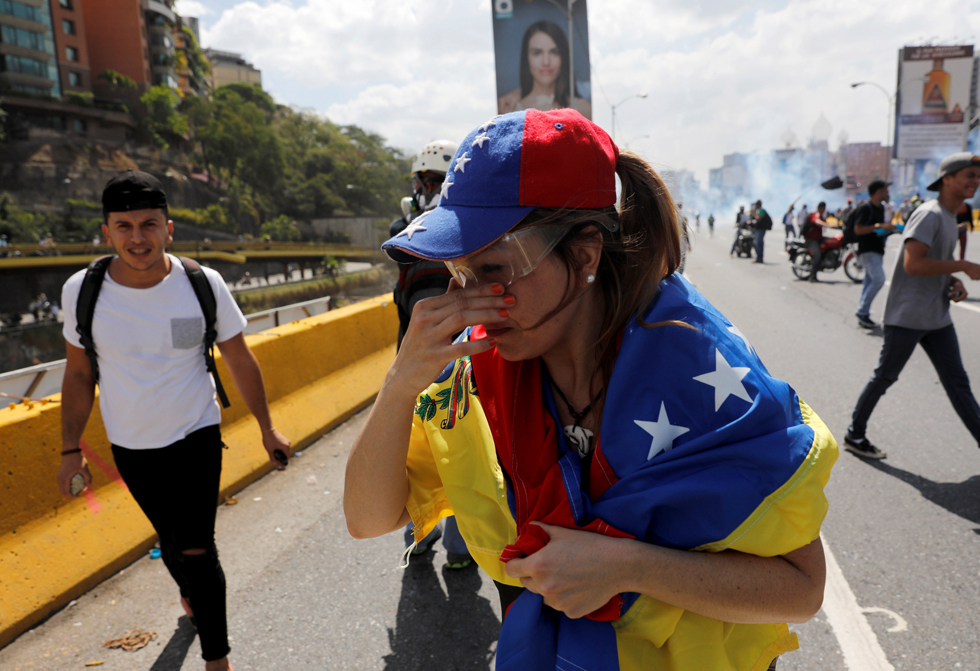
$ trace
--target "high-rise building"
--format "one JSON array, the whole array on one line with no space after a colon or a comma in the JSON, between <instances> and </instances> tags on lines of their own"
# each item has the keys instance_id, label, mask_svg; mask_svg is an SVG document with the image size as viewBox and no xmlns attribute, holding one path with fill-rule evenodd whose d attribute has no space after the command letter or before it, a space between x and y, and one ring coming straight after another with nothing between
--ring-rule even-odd
<instances>
[{"instance_id":1,"label":"high-rise building","mask_svg":"<svg viewBox=\"0 0 980 671\"><path fill-rule=\"evenodd\" d=\"M0 0L0 89L9 92L40 96L61 97L61 92L55 48L51 10L48 2L8 0Z\"/></svg>"},{"instance_id":2,"label":"high-rise building","mask_svg":"<svg viewBox=\"0 0 980 671\"><path fill-rule=\"evenodd\" d=\"M875 180L888 180L891 148L876 142L850 143L846 147L847 192L849 196L865 197L868 184Z\"/></svg>"},{"instance_id":3,"label":"high-rise building","mask_svg":"<svg viewBox=\"0 0 980 671\"><path fill-rule=\"evenodd\" d=\"M211 64L212 83L214 90L229 83L240 82L261 85L261 71L245 60L241 54L212 49L208 49L204 52Z\"/></svg>"},{"instance_id":4,"label":"high-rise building","mask_svg":"<svg viewBox=\"0 0 980 671\"><path fill-rule=\"evenodd\" d=\"M155 74L151 69L150 38L146 19L164 15L157 11L151 11L149 7L167 11L173 17L173 12L165 5L153 0L145 2L148 9L144 12L142 0L74 0L82 5L86 24L91 70L95 78L105 71L115 71L129 78L136 84L138 91L144 92L152 86Z\"/></svg>"},{"instance_id":5,"label":"high-rise building","mask_svg":"<svg viewBox=\"0 0 980 671\"><path fill-rule=\"evenodd\" d=\"M51 0L50 5L57 66L62 93L72 92L90 94L92 90L91 72L88 59L88 50L84 18L80 5L73 0Z\"/></svg>"}]
</instances>

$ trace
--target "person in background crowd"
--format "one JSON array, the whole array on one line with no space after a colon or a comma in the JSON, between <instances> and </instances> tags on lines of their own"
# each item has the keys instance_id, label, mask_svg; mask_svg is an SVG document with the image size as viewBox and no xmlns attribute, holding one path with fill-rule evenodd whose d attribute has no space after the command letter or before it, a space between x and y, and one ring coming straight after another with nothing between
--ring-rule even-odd
<instances>
[{"instance_id":1,"label":"person in background crowd","mask_svg":"<svg viewBox=\"0 0 980 671\"><path fill-rule=\"evenodd\" d=\"M847 450L863 458L882 459L887 455L866 438L868 421L879 400L898 377L917 345L921 345L929 357L955 410L980 446L980 408L973 394L961 359L958 340L949 309L949 303L962 301L968 296L963 282L951 273L964 272L972 281L980 280L980 264L954 259L957 236L956 214L966 200L973 197L980 183L980 157L967 152L949 155L940 163L937 178L928 188L939 193L937 198L921 205L912 213L902 235L903 248L896 258L884 314L884 339L877 368L859 396L844 440Z\"/></svg>"},{"instance_id":2,"label":"person in background crowd","mask_svg":"<svg viewBox=\"0 0 980 671\"><path fill-rule=\"evenodd\" d=\"M795 215L794 211L795 205L791 204L784 216L782 221L785 229L785 239L784 243L788 243L789 239L796 236L796 232L794 224L795 219Z\"/></svg>"},{"instance_id":3,"label":"person in background crowd","mask_svg":"<svg viewBox=\"0 0 980 671\"><path fill-rule=\"evenodd\" d=\"M802 236L803 229L809 218L809 213L807 204L804 203L801 208L797 216L797 224L796 228L798 235Z\"/></svg>"},{"instance_id":4,"label":"person in background crowd","mask_svg":"<svg viewBox=\"0 0 980 671\"><path fill-rule=\"evenodd\" d=\"M713 238L714 227L715 219L711 212L707 220L709 232L709 238Z\"/></svg>"},{"instance_id":5,"label":"person in background crowd","mask_svg":"<svg viewBox=\"0 0 980 671\"><path fill-rule=\"evenodd\" d=\"M858 258L865 270L862 292L856 314L858 323L862 328L873 329L878 325L870 318L870 310L872 302L886 281L883 265L883 257L888 234L896 230L886 215L883 203L887 202L889 198L888 183L877 179L868 186L869 200L859 205L854 212L854 232L858 246Z\"/></svg>"},{"instance_id":6,"label":"person in background crowd","mask_svg":"<svg viewBox=\"0 0 980 671\"><path fill-rule=\"evenodd\" d=\"M968 240L968 234L974 230L973 209L969 203L964 203L956 218L958 230L959 254L959 259L962 261L965 257L965 251Z\"/></svg>"},{"instance_id":7,"label":"person in background crowd","mask_svg":"<svg viewBox=\"0 0 980 671\"><path fill-rule=\"evenodd\" d=\"M764 262L764 237L767 231L771 230L773 222L769 214L763 209L761 200L757 200L754 206L755 242L756 260L753 262L761 264Z\"/></svg>"},{"instance_id":8,"label":"person in background crowd","mask_svg":"<svg viewBox=\"0 0 980 671\"><path fill-rule=\"evenodd\" d=\"M739 230L751 224L751 217L750 213L746 212L744 206L739 206L739 210L736 216L735 221L736 225L735 230L735 235L730 252L730 256L734 255L738 241L739 235Z\"/></svg>"},{"instance_id":9,"label":"person in background crowd","mask_svg":"<svg viewBox=\"0 0 980 671\"><path fill-rule=\"evenodd\" d=\"M436 140L427 144L413 157L412 172L413 196L402 199L403 216L392 222L389 231L391 238L402 236L411 237L415 230L423 230L420 226L412 227L412 222L437 206L440 201L444 181L451 161L458 148L456 143L446 140ZM416 260L399 264L399 277L394 293L394 301L398 310L399 324L397 343L398 349L408 329L415 306L420 300L445 294L452 278L444 263L436 261ZM437 526L420 542L414 543L414 527L410 522L404 529L405 546L414 554L422 554L428 551L440 536L447 553L447 569L462 569L472 564L472 558L458 530L455 517L449 516L444 523L444 530ZM465 160L459 170L465 170Z\"/></svg>"},{"instance_id":10,"label":"person in background crowd","mask_svg":"<svg viewBox=\"0 0 980 671\"><path fill-rule=\"evenodd\" d=\"M912 210L912 206L910 200L910 198L906 197L903 202L898 211L903 223L907 222Z\"/></svg>"},{"instance_id":11,"label":"person in background crowd","mask_svg":"<svg viewBox=\"0 0 980 671\"><path fill-rule=\"evenodd\" d=\"M801 231L801 236L805 239L807 247L812 257L812 264L811 271L808 282L818 282L817 273L819 269L822 257L822 245L824 237L824 226L828 225L824 218L826 203L822 201L817 205L817 210L809 215Z\"/></svg>"}]
</instances>

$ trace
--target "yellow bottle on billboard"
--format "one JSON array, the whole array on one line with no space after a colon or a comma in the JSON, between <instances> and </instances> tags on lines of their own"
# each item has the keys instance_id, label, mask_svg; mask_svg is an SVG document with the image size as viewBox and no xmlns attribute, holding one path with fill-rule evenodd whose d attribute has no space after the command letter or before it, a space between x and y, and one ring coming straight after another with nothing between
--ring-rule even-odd
<instances>
[{"instance_id":1,"label":"yellow bottle on billboard","mask_svg":"<svg viewBox=\"0 0 980 671\"><path fill-rule=\"evenodd\" d=\"M928 114L947 114L949 109L950 75L943 70L943 59L934 59L933 68L927 75L927 80L924 86L922 104L922 112Z\"/></svg>"}]
</instances>

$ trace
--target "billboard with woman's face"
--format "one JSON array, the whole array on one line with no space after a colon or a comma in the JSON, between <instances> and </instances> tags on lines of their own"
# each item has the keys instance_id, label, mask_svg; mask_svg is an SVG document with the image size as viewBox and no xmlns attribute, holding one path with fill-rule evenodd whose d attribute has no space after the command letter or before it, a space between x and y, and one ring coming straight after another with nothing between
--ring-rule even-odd
<instances>
[{"instance_id":1,"label":"billboard with woman's face","mask_svg":"<svg viewBox=\"0 0 980 671\"><path fill-rule=\"evenodd\" d=\"M572 107L591 120L591 95L586 0L492 0L498 106L498 114L528 109L545 110ZM569 11L571 7L572 40L569 39Z\"/></svg>"}]
</instances>

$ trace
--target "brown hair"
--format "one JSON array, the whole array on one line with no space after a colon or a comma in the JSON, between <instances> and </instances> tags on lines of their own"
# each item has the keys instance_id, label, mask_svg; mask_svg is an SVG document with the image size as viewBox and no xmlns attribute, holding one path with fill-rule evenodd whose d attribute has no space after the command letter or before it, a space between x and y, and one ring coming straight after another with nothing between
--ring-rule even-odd
<instances>
[{"instance_id":1,"label":"brown hair","mask_svg":"<svg viewBox=\"0 0 980 671\"><path fill-rule=\"evenodd\" d=\"M599 339L596 345L598 364L595 381L603 388L611 376L617 354L617 338L632 316L636 315L640 326L651 327L670 324L690 327L682 322L645 323L641 317L656 296L660 282L676 271L682 260L681 238L687 236L684 220L678 216L676 206L661 178L648 163L632 152L621 150L616 167L622 188L619 207L600 210L563 209L559 210L535 210L518 227L553 225L574 227L554 249L572 277L581 269L571 248L600 231L603 239L602 252L593 287L603 294L604 310ZM572 295L574 283L569 281L563 301L538 324L545 322L566 307L576 296ZM609 219L618 220L618 231L612 232L598 222Z\"/></svg>"}]
</instances>

